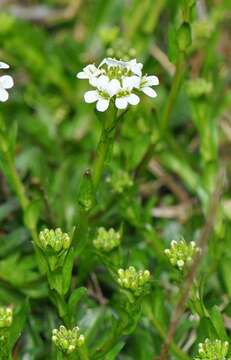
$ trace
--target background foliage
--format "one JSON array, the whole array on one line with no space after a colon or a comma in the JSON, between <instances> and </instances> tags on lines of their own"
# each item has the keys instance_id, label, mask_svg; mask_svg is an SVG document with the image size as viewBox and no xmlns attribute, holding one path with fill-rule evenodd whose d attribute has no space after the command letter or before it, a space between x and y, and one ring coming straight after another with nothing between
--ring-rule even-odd
<instances>
[{"instance_id":1,"label":"background foliage","mask_svg":"<svg viewBox=\"0 0 231 360\"><path fill-rule=\"evenodd\" d=\"M183 237L188 241L195 240L207 219L209 203L216 184L215 180L221 166L225 162L227 180L210 239L197 276L198 291L195 298L190 301L177 329L174 343L170 351L170 359L191 359L196 352L198 343L207 337L226 340L230 329L231 267L230 223L231 212L229 172L231 130L230 103L230 47L229 36L230 12L228 0L198 0L190 15L182 13L185 1L157 0L130 1L116 0L63 0L29 1L15 2L0 1L0 59L10 64L15 83L10 101L1 106L0 117L2 131L14 148L17 168L32 204L24 216L12 184L12 180L3 158L1 158L0 221L0 304L14 306L19 337L14 350L14 359L56 359L56 354L51 342L51 331L61 323L54 306L48 297L49 290L46 278L39 272L27 224L36 223L38 229L59 227L69 232L76 226L75 244L76 254L71 287L87 287L87 293L73 310L75 321L85 335L90 349L96 349L110 331L116 301L117 287L101 258L95 251L92 244L97 227L102 226L122 231L122 267L133 265L139 269L150 269L153 279L151 292L142 302L142 312L137 326L131 334L118 338L114 352L107 359L124 359L150 360L159 355L167 332L169 320L178 298L182 280L178 271L169 264L164 252L171 240ZM97 194L97 203L90 215L88 233L82 233L79 218L78 196L83 172L92 166L101 128L101 120L90 105L83 103L83 94L87 89L86 83L76 79L76 73L85 65L92 62L98 63L111 52L122 58L129 52L136 53L135 57L144 63L145 72L158 75L160 82L157 99L143 98L139 106L131 108L121 122L113 149L107 162L103 179ZM179 59L179 28L185 15L191 27L192 40L183 59ZM133 185L119 192L122 171L126 171L133 181ZM179 83L169 108L169 97L173 90L175 67L179 75ZM207 84L196 81L202 77Z\"/></svg>"}]
</instances>

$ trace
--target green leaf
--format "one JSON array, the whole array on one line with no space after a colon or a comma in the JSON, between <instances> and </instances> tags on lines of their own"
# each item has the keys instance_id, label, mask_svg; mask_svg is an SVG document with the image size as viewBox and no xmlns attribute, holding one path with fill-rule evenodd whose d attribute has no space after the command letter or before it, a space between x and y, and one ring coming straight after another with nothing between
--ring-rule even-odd
<instances>
[{"instance_id":1,"label":"green leaf","mask_svg":"<svg viewBox=\"0 0 231 360\"><path fill-rule=\"evenodd\" d=\"M36 228L37 223L40 215L41 207L41 201L39 200L35 200L31 202L30 203L27 207L24 213L24 222L26 226L30 229L32 229Z\"/></svg>"},{"instance_id":2,"label":"green leaf","mask_svg":"<svg viewBox=\"0 0 231 360\"><path fill-rule=\"evenodd\" d=\"M223 317L222 318L221 312L217 306L214 306L210 311L210 317L213 325L219 335L219 339L226 341L230 340L229 339L228 337L225 329Z\"/></svg>"},{"instance_id":3,"label":"green leaf","mask_svg":"<svg viewBox=\"0 0 231 360\"><path fill-rule=\"evenodd\" d=\"M96 202L95 195L94 187L93 184L90 170L86 170L81 181L79 191L78 197L78 201L81 207L86 211L87 211L91 210L94 206Z\"/></svg>"},{"instance_id":4,"label":"green leaf","mask_svg":"<svg viewBox=\"0 0 231 360\"><path fill-rule=\"evenodd\" d=\"M26 300L24 304L15 309L13 316L13 322L10 328L10 333L9 340L10 346L12 349L14 345L18 338L20 337L23 330L25 326L26 320L28 316L29 312L29 304L27 300Z\"/></svg>"},{"instance_id":5,"label":"green leaf","mask_svg":"<svg viewBox=\"0 0 231 360\"><path fill-rule=\"evenodd\" d=\"M105 360L114 360L116 359L118 354L120 353L123 348L125 344L125 342L123 341L121 341L115 345L105 356Z\"/></svg>"},{"instance_id":6,"label":"green leaf","mask_svg":"<svg viewBox=\"0 0 231 360\"><path fill-rule=\"evenodd\" d=\"M78 303L82 298L83 297L87 294L87 289L85 287L82 287L75 289L72 293L68 301L68 304L70 313L74 312L74 309Z\"/></svg>"},{"instance_id":7,"label":"green leaf","mask_svg":"<svg viewBox=\"0 0 231 360\"><path fill-rule=\"evenodd\" d=\"M65 261L63 266L62 275L62 293L65 294L66 294L69 289L71 281L72 271L74 259L74 250L75 249L71 248L68 253Z\"/></svg>"}]
</instances>

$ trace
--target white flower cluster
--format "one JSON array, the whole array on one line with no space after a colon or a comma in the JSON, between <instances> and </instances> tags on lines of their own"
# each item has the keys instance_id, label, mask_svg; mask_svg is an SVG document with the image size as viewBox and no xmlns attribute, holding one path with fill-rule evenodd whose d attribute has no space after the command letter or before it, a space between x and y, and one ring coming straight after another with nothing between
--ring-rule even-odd
<instances>
[{"instance_id":1,"label":"white flower cluster","mask_svg":"<svg viewBox=\"0 0 231 360\"><path fill-rule=\"evenodd\" d=\"M7 101L9 97L9 95L7 89L9 89L13 87L14 83L13 79L11 76L7 75L4 75L0 77L0 101L3 102ZM9 65L3 62L0 62L0 69L8 69L9 67Z\"/></svg>"},{"instance_id":2,"label":"white flower cluster","mask_svg":"<svg viewBox=\"0 0 231 360\"><path fill-rule=\"evenodd\" d=\"M151 76L143 75L142 73L143 63L137 63L136 58L129 61L124 61L111 58L105 58L97 68L94 64L87 65L82 71L77 74L77 79L87 79L94 90L87 91L84 95L85 103L92 103L96 102L96 109L101 112L107 111L111 100L115 102L115 106L119 109L126 109L128 105L136 105L140 102L140 98L136 93L140 91L153 98L157 96L157 94L152 88L152 86L158 85L159 81L157 77L153 75Z\"/></svg>"}]
</instances>

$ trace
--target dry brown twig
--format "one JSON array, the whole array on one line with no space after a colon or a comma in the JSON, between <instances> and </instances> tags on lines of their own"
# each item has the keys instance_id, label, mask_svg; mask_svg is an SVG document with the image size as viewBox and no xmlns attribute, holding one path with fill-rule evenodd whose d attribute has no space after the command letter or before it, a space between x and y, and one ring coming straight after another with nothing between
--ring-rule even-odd
<instances>
[{"instance_id":1,"label":"dry brown twig","mask_svg":"<svg viewBox=\"0 0 231 360\"><path fill-rule=\"evenodd\" d=\"M180 201L184 203L190 202L190 200L189 196L187 192L183 187L183 186L176 181L174 177L170 174L161 166L159 162L153 159L149 162L148 166L149 170L161 180L163 184L167 186L176 196L179 200Z\"/></svg>"},{"instance_id":2,"label":"dry brown twig","mask_svg":"<svg viewBox=\"0 0 231 360\"><path fill-rule=\"evenodd\" d=\"M15 16L21 18L25 20L42 23L44 24L51 25L57 22L62 21L66 21L70 20L75 17L81 5L81 0L72 0L69 5L65 8L60 9L54 8L49 7L45 5L30 6L26 6L15 4L12 2L7 1L3 1L2 6L4 6L4 9Z\"/></svg>"},{"instance_id":3,"label":"dry brown twig","mask_svg":"<svg viewBox=\"0 0 231 360\"><path fill-rule=\"evenodd\" d=\"M210 203L207 219L205 224L200 234L198 241L198 245L202 250L195 257L191 268L188 273L186 277L185 283L179 300L173 312L169 327L164 345L163 345L159 360L167 360L170 346L175 334L178 325L180 321L181 317L184 312L190 293L197 271L202 259L207 244L214 227L215 219L220 202L221 194L222 194L225 182L225 170L223 166L218 175L214 193L211 198Z\"/></svg>"},{"instance_id":4,"label":"dry brown twig","mask_svg":"<svg viewBox=\"0 0 231 360\"><path fill-rule=\"evenodd\" d=\"M170 62L167 56L157 45L153 44L151 49L150 52L151 54L162 66L169 74L170 76L174 76L175 72L175 65Z\"/></svg>"}]
</instances>

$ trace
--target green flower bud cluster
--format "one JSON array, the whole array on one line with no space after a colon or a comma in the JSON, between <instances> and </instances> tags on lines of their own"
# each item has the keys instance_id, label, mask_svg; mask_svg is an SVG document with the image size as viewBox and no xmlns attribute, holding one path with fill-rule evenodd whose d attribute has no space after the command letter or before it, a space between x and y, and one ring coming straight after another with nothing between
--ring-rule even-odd
<instances>
[{"instance_id":1,"label":"green flower bud cluster","mask_svg":"<svg viewBox=\"0 0 231 360\"><path fill-rule=\"evenodd\" d=\"M113 228L111 228L108 230L107 231L104 227L100 227L97 232L97 236L93 241L93 243L95 247L97 250L101 250L105 252L109 252L120 245L121 241L121 236L120 232L116 232Z\"/></svg>"},{"instance_id":2,"label":"green flower bud cluster","mask_svg":"<svg viewBox=\"0 0 231 360\"><path fill-rule=\"evenodd\" d=\"M0 307L0 328L7 328L11 326L13 318L13 310L9 307Z\"/></svg>"},{"instance_id":3,"label":"green flower bud cluster","mask_svg":"<svg viewBox=\"0 0 231 360\"><path fill-rule=\"evenodd\" d=\"M150 272L147 270L142 271L142 270L138 271L132 266L131 266L127 269L119 269L118 272L118 277L117 281L121 287L132 291L133 292L135 296L140 296L145 290L146 285L150 282Z\"/></svg>"},{"instance_id":4,"label":"green flower bud cluster","mask_svg":"<svg viewBox=\"0 0 231 360\"><path fill-rule=\"evenodd\" d=\"M54 230L50 230L46 229L40 232L38 241L37 245L42 251L41 255L44 259L47 265L46 271L51 288L55 288L59 293L65 293L67 290L67 285L71 280L67 281L67 273L65 270L65 263L69 258L69 254L71 257L71 243L72 239L67 233L63 233L61 229L58 228ZM71 267L69 266L68 276L71 277Z\"/></svg>"},{"instance_id":5,"label":"green flower bud cluster","mask_svg":"<svg viewBox=\"0 0 231 360\"><path fill-rule=\"evenodd\" d=\"M196 246L195 242L191 241L189 244L184 241L186 240L175 241L174 239L171 243L171 248L165 250L165 253L169 259L170 263L174 266L176 266L181 270L186 266L191 264L194 256L200 251L200 248Z\"/></svg>"},{"instance_id":6,"label":"green flower bud cluster","mask_svg":"<svg viewBox=\"0 0 231 360\"><path fill-rule=\"evenodd\" d=\"M128 44L124 41L125 40L120 38L113 42L113 46L107 49L107 56L114 58L120 59L124 59L126 61L130 60L136 57L136 50L133 48L129 48Z\"/></svg>"},{"instance_id":7,"label":"green flower bud cluster","mask_svg":"<svg viewBox=\"0 0 231 360\"><path fill-rule=\"evenodd\" d=\"M195 360L228 360L228 358L226 358L226 356L228 352L229 345L227 341L216 340L212 340L206 339L204 343L200 343L199 345L198 354L194 359Z\"/></svg>"},{"instance_id":8,"label":"green flower bud cluster","mask_svg":"<svg viewBox=\"0 0 231 360\"><path fill-rule=\"evenodd\" d=\"M192 28L193 38L196 40L206 40L210 38L212 33L214 30L214 24L210 19L206 19L206 20L194 22L192 26Z\"/></svg>"},{"instance_id":9,"label":"green flower bud cluster","mask_svg":"<svg viewBox=\"0 0 231 360\"><path fill-rule=\"evenodd\" d=\"M107 45L115 42L119 34L120 30L118 26L112 26L114 27L109 27L103 28L101 29L99 34L101 39L105 45Z\"/></svg>"},{"instance_id":10,"label":"green flower bud cluster","mask_svg":"<svg viewBox=\"0 0 231 360\"><path fill-rule=\"evenodd\" d=\"M57 228L58 229L52 230L46 229L40 232L38 245L42 250L47 251L45 250L52 251L58 253L64 250L68 250L71 244L71 240L68 234L67 233L63 233L61 229Z\"/></svg>"},{"instance_id":11,"label":"green flower bud cluster","mask_svg":"<svg viewBox=\"0 0 231 360\"><path fill-rule=\"evenodd\" d=\"M127 172L122 170L119 170L115 172L114 173L111 177L107 178L107 182L110 183L114 192L120 194L126 189L133 186L133 182L131 178Z\"/></svg>"},{"instance_id":12,"label":"green flower bud cluster","mask_svg":"<svg viewBox=\"0 0 231 360\"><path fill-rule=\"evenodd\" d=\"M209 95L212 91L213 90L213 86L211 82L208 81L203 78L198 78L188 81L187 85L187 89L188 95L192 98L198 98L200 97Z\"/></svg>"},{"instance_id":13,"label":"green flower bud cluster","mask_svg":"<svg viewBox=\"0 0 231 360\"><path fill-rule=\"evenodd\" d=\"M77 326L70 330L66 329L66 327L62 325L58 329L54 329L52 332L52 340L58 348L58 349L64 353L69 354L74 352L77 348L82 346L84 344L85 340L84 336L80 333L79 327L77 327Z\"/></svg>"}]
</instances>

